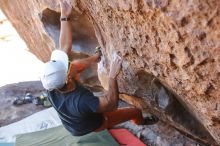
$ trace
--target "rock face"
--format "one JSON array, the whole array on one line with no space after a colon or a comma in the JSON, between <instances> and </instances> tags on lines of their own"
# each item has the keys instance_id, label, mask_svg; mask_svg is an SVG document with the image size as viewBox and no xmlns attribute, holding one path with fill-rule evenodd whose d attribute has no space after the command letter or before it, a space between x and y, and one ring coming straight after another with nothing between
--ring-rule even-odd
<instances>
[{"instance_id":1,"label":"rock face","mask_svg":"<svg viewBox=\"0 0 220 146\"><path fill-rule=\"evenodd\" d=\"M96 0L79 0L73 1L73 5L76 11L73 12L73 27L76 28L73 33L74 39L74 50L88 54L93 52L87 48L93 48L98 44L94 36L95 34L99 43L102 47L104 56L99 66L99 75L102 85L107 88L106 76L113 53L118 53L123 59L122 71L119 76L118 81L121 94L121 98L159 116L161 120L168 123L180 131L194 139L206 144L220 145L220 63L220 0L214 0L144 0L110 1L104 0L100 1ZM33 1L19 0L15 1L11 0L0 0L0 7L15 27L20 35L26 42L32 52L42 60L47 62L51 51L57 47L59 32L59 7L58 0L53 1L43 0ZM72 56L77 57L77 52Z\"/></svg>"}]
</instances>

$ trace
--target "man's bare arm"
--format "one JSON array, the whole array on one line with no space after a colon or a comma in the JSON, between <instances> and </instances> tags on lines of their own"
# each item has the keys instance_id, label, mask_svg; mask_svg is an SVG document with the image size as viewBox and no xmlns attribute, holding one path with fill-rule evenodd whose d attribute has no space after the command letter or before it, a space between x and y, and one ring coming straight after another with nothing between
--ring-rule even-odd
<instances>
[{"instance_id":1,"label":"man's bare arm","mask_svg":"<svg viewBox=\"0 0 220 146\"><path fill-rule=\"evenodd\" d=\"M59 48L64 51L69 55L71 51L72 47L72 26L70 21L61 21L61 28L59 42ZM60 0L61 14L61 18L69 18L72 11L72 6L70 2L66 0Z\"/></svg>"},{"instance_id":2,"label":"man's bare arm","mask_svg":"<svg viewBox=\"0 0 220 146\"><path fill-rule=\"evenodd\" d=\"M109 78L109 90L106 96L104 97L99 97L99 107L97 111L98 113L102 113L112 111L117 109L117 105L119 97L118 88L117 82L116 78Z\"/></svg>"},{"instance_id":3,"label":"man's bare arm","mask_svg":"<svg viewBox=\"0 0 220 146\"><path fill-rule=\"evenodd\" d=\"M99 100L99 107L97 111L98 112L100 113L112 111L117 109L117 105L119 97L118 87L117 80L117 76L121 68L121 65L122 61L120 57L116 57L113 61L110 68L109 79L109 89L107 94L106 97L100 97Z\"/></svg>"}]
</instances>

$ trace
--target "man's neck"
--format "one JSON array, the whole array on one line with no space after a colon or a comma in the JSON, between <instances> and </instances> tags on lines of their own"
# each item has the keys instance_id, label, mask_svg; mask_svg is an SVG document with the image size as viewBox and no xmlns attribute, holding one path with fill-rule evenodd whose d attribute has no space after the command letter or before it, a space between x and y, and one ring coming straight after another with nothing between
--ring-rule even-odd
<instances>
[{"instance_id":1,"label":"man's neck","mask_svg":"<svg viewBox=\"0 0 220 146\"><path fill-rule=\"evenodd\" d=\"M61 89L57 89L62 93L66 93L74 91L76 89L76 85L75 81L71 81L73 80L70 81L64 85Z\"/></svg>"}]
</instances>

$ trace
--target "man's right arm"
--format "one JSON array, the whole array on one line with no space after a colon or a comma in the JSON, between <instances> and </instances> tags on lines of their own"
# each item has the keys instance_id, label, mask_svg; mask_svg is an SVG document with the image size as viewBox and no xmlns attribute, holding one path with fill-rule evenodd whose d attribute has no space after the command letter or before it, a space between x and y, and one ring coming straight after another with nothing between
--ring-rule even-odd
<instances>
[{"instance_id":1,"label":"man's right arm","mask_svg":"<svg viewBox=\"0 0 220 146\"><path fill-rule=\"evenodd\" d=\"M64 51L69 55L71 51L72 47L72 25L70 20L66 20L66 21L61 20L61 28L59 42L59 48ZM72 10L72 8L71 3L65 0L60 0L61 15L61 19L66 18L70 19L69 18L71 14Z\"/></svg>"},{"instance_id":2,"label":"man's right arm","mask_svg":"<svg viewBox=\"0 0 220 146\"><path fill-rule=\"evenodd\" d=\"M119 97L118 87L117 80L117 76L121 68L121 65L122 61L120 57L116 57L113 61L110 68L109 79L109 89L107 95L104 97L100 97L99 100L99 106L97 112L102 113L112 111L117 109L117 105Z\"/></svg>"}]
</instances>

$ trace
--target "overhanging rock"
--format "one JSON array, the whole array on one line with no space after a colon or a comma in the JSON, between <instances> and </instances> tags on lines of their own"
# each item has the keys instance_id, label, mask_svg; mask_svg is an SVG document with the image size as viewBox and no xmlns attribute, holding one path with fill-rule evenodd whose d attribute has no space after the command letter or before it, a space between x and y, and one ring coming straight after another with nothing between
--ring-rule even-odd
<instances>
[{"instance_id":1,"label":"overhanging rock","mask_svg":"<svg viewBox=\"0 0 220 146\"><path fill-rule=\"evenodd\" d=\"M199 139L204 142L215 144L212 138L220 145L220 81L219 77L220 73L220 31L219 27L220 21L220 0L193 0L189 1L175 0L137 0L117 1L79 0L74 2L74 7L77 12L73 12L74 17L73 26L82 16L87 18L82 20L84 25L78 25L76 30L81 36L89 38L94 33L87 31L80 31L93 26L99 43L103 48L105 63L102 67L108 72L112 54L116 51L123 59L123 67L118 79L119 83L120 92L132 96L135 102L141 100L140 104L156 114L161 116L162 120L169 123L186 134ZM0 6L20 35L24 39L31 51L42 60L45 61L49 60L50 52L56 47L59 30L59 25L54 18L59 16L59 7L58 0L53 1L43 0L36 1L16 0L0 0ZM90 40L88 47L93 47L98 43L93 40ZM193 131L189 125L196 125L199 127L196 131ZM172 96L167 94L168 90L172 92ZM106 74L102 74L102 81ZM185 121L193 121L190 124ZM83 53L92 53L88 51Z\"/></svg>"}]
</instances>

